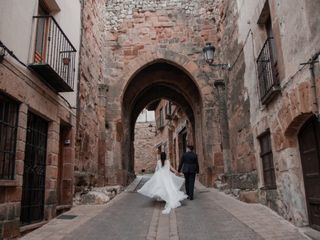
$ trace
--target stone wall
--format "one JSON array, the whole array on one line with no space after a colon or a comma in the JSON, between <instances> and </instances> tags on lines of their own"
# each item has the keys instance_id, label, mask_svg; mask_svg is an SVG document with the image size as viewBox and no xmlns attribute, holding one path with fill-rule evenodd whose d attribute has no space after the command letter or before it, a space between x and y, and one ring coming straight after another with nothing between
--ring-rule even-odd
<instances>
[{"instance_id":1,"label":"stone wall","mask_svg":"<svg viewBox=\"0 0 320 240\"><path fill-rule=\"evenodd\" d=\"M105 123L105 112L106 96L108 89L105 79L106 74L105 69L105 56L103 55L104 39L103 22L105 14L105 0L90 0L82 2L82 32L81 51L80 70L79 103L78 107L80 110L78 114L77 152L75 168L77 185L104 185L106 159L105 156L105 151L108 147L105 142L105 132L108 127Z\"/></svg>"},{"instance_id":2,"label":"stone wall","mask_svg":"<svg viewBox=\"0 0 320 240\"><path fill-rule=\"evenodd\" d=\"M202 165L201 180L207 184L212 184L214 158L221 155L221 141L218 126L216 91L213 85L214 79L219 77L217 71L206 64L203 59L202 49L207 41L215 44L221 41L221 20L225 15L222 6L223 0L209 1L204 0L191 2L171 0L162 1L107 1L105 8L104 29L106 33L105 46L102 50L106 65L107 81L110 90L107 96L106 120L110 128L107 134L107 157L109 165L106 175L110 181L122 181L125 177L126 173L123 168L130 165L125 155L131 149L121 151L129 145L131 140L126 138L126 132L131 132L127 125L128 118L124 114L121 103L123 102L125 92L133 76L150 64L159 61L165 61L185 71L196 84L201 95L202 102L193 107L198 116L196 133L200 135L195 137L196 141L201 142L199 152L200 165ZM185 91L198 91L195 89L186 89ZM204 134L201 133L202 129L206 129Z\"/></svg>"},{"instance_id":3,"label":"stone wall","mask_svg":"<svg viewBox=\"0 0 320 240\"><path fill-rule=\"evenodd\" d=\"M135 156L134 163L135 174L152 173L155 169L157 158L157 152L154 145L155 139L155 122L147 122L145 123L141 122L137 122L135 126L135 138L134 145L135 151L134 158ZM152 128L148 127L150 123L154 126Z\"/></svg>"},{"instance_id":4,"label":"stone wall","mask_svg":"<svg viewBox=\"0 0 320 240\"><path fill-rule=\"evenodd\" d=\"M241 50L243 46L239 40L239 31L238 26L233 23L239 18L238 7L236 1L230 1L226 6L228 10L225 17L223 43L221 43L221 57L216 61L227 62L233 65L231 71L224 71L224 77L226 86L227 104L227 112L229 124L230 146L232 158L232 172L239 173L249 172L256 169L255 150L253 144L253 137L250 122L250 98L248 95L248 90L243 79L244 72L246 68L246 65L243 54Z\"/></svg>"},{"instance_id":5,"label":"stone wall","mask_svg":"<svg viewBox=\"0 0 320 240\"><path fill-rule=\"evenodd\" d=\"M227 16L224 23L224 42L220 45L224 52L219 57L221 61L230 61L232 67L231 71L225 74L227 85L228 109L233 169L235 173L242 173L257 170L260 201L273 209L290 221L298 225L304 225L308 222L303 179L297 134L305 121L314 113L319 112L319 106L315 102L311 88L310 73L307 67L301 67L299 63L306 62L320 51L319 47L314 40L320 38L319 34L311 34L319 28L313 23L320 21L312 14L317 4L306 1L280 1L269 0L270 12L274 37L278 58L278 66L281 93L277 95L268 104L262 104L260 97L256 61L266 40L266 33L264 25L257 23L263 11L266 1L260 0L253 4L246 1L226 1ZM264 188L263 169L260 154L260 145L257 137L270 128L277 189L269 190ZM295 9L300 9L305 14L292 15ZM318 78L317 67L315 65L316 79Z\"/></svg>"},{"instance_id":6,"label":"stone wall","mask_svg":"<svg viewBox=\"0 0 320 240\"><path fill-rule=\"evenodd\" d=\"M39 78L26 68L16 64L15 60L7 56L4 61L0 65L0 91L12 99L16 100L19 104L16 145L14 162L15 166L14 179L0 179L0 238L10 239L19 236L20 232L20 221L22 194L24 185L23 176L26 169L24 163L26 150L28 115L28 110L43 118L48 122L47 145L45 160L45 174L44 199L43 220L50 220L56 216L58 205L72 205L72 198L74 182L73 181L74 155L75 151L74 147L75 139L74 134L76 122L75 114L58 95L45 85ZM70 144L67 147L59 145L61 136L60 125L68 126L68 139ZM59 156L59 149L63 154L63 156ZM64 173L59 176L59 172Z\"/></svg>"}]
</instances>

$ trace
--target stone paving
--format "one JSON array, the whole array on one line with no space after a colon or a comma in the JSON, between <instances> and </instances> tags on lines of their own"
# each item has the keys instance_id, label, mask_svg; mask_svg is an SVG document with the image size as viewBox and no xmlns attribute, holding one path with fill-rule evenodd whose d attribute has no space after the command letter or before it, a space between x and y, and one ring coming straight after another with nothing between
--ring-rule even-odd
<instances>
[{"instance_id":1,"label":"stone paving","mask_svg":"<svg viewBox=\"0 0 320 240\"><path fill-rule=\"evenodd\" d=\"M311 239L302 234L298 229L267 208L259 204L246 204L213 189L208 189L197 183L194 201L184 201L183 206L167 215L160 214L165 203L150 200L135 191L142 186L148 177L138 177L126 190L106 205L86 206L78 206L63 215L75 215L76 217L70 220L56 219L22 238L26 240L70 240L74 239L81 240L89 239L122 240L138 240L142 239L153 240L210 240L261 240L265 239L280 240L296 240Z\"/></svg>"}]
</instances>

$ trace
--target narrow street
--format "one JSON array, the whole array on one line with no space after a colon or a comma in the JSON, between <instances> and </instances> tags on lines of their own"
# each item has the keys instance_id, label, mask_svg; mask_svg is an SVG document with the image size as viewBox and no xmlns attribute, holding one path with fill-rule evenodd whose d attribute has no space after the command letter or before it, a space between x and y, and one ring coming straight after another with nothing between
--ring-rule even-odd
<instances>
[{"instance_id":1,"label":"narrow street","mask_svg":"<svg viewBox=\"0 0 320 240\"><path fill-rule=\"evenodd\" d=\"M246 204L230 197L213 189L205 187L197 183L194 201L184 201L183 206L173 211L168 215L161 214L164 203L151 200L135 192L147 181L147 177L138 177L126 190L106 205L84 206L77 206L70 211L51 221L46 225L22 238L26 240L55 240L62 239L67 240L76 239L80 240L93 239L118 240L153 239L160 240L171 239L192 240L196 239L205 240L213 239L222 240L248 240L253 239L292 240L309 239L300 233L299 229L284 220L269 209L259 204Z\"/></svg>"}]
</instances>

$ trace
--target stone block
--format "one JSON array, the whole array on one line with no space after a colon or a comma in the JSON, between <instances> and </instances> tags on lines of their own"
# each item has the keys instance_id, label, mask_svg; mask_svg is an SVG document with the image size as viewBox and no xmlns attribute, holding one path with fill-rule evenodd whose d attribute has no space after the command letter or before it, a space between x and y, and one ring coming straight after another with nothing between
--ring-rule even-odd
<instances>
[{"instance_id":1,"label":"stone block","mask_svg":"<svg viewBox=\"0 0 320 240\"><path fill-rule=\"evenodd\" d=\"M53 153L50 153L48 154L47 165L52 166L53 166L57 167L58 165L58 155Z\"/></svg>"},{"instance_id":2,"label":"stone block","mask_svg":"<svg viewBox=\"0 0 320 240\"><path fill-rule=\"evenodd\" d=\"M74 168L73 164L64 164L63 167L63 179L72 179L74 174Z\"/></svg>"},{"instance_id":3,"label":"stone block","mask_svg":"<svg viewBox=\"0 0 320 240\"><path fill-rule=\"evenodd\" d=\"M55 166L47 166L46 169L46 174L47 178L50 178L57 179L58 175L58 168Z\"/></svg>"},{"instance_id":4,"label":"stone block","mask_svg":"<svg viewBox=\"0 0 320 240\"><path fill-rule=\"evenodd\" d=\"M0 204L4 203L6 200L6 188L5 187L1 187L0 185Z\"/></svg>"},{"instance_id":5,"label":"stone block","mask_svg":"<svg viewBox=\"0 0 320 240\"><path fill-rule=\"evenodd\" d=\"M56 189L54 190L46 190L45 193L45 204L48 205L52 205L57 203L57 194Z\"/></svg>"},{"instance_id":6,"label":"stone block","mask_svg":"<svg viewBox=\"0 0 320 240\"><path fill-rule=\"evenodd\" d=\"M22 197L22 187L15 187L11 188L7 188L6 191L6 197L7 195L6 200L8 202L20 202Z\"/></svg>"},{"instance_id":7,"label":"stone block","mask_svg":"<svg viewBox=\"0 0 320 240\"><path fill-rule=\"evenodd\" d=\"M239 200L244 201L242 202L253 203L258 203L259 201L258 196L258 192L256 191L241 191L239 194Z\"/></svg>"},{"instance_id":8,"label":"stone block","mask_svg":"<svg viewBox=\"0 0 320 240\"><path fill-rule=\"evenodd\" d=\"M21 175L23 175L24 169L24 161L20 160L21 159L25 159L21 157L24 157L24 152L19 151L19 153L18 151L16 155L17 157L15 158L20 159L16 161L15 169L16 173L16 174Z\"/></svg>"},{"instance_id":9,"label":"stone block","mask_svg":"<svg viewBox=\"0 0 320 240\"><path fill-rule=\"evenodd\" d=\"M7 219L7 204L1 204L0 207L0 221L3 221Z\"/></svg>"},{"instance_id":10,"label":"stone block","mask_svg":"<svg viewBox=\"0 0 320 240\"><path fill-rule=\"evenodd\" d=\"M214 153L214 165L217 166L223 166L224 164L223 157L223 153L219 152L218 153Z\"/></svg>"},{"instance_id":11,"label":"stone block","mask_svg":"<svg viewBox=\"0 0 320 240\"><path fill-rule=\"evenodd\" d=\"M10 239L18 237L20 234L20 229L19 231L20 224L19 220L13 220L15 221L4 222L3 225L3 238L6 239Z\"/></svg>"},{"instance_id":12,"label":"stone block","mask_svg":"<svg viewBox=\"0 0 320 240\"><path fill-rule=\"evenodd\" d=\"M311 99L312 93L311 95L310 88L310 82L308 81L309 82L304 82L299 85L298 89L300 105L300 111L304 113L313 111L312 110L313 104L313 99Z\"/></svg>"},{"instance_id":13,"label":"stone block","mask_svg":"<svg viewBox=\"0 0 320 240\"><path fill-rule=\"evenodd\" d=\"M7 219L5 219L10 221L15 219L15 205L13 204L7 204Z\"/></svg>"}]
</instances>

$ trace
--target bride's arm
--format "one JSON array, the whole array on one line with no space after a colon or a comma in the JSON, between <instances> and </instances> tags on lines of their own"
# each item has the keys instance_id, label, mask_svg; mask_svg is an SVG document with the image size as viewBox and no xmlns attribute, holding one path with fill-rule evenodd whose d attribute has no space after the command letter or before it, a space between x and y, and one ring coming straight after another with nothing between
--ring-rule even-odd
<instances>
[{"instance_id":1,"label":"bride's arm","mask_svg":"<svg viewBox=\"0 0 320 240\"><path fill-rule=\"evenodd\" d=\"M170 165L170 169L173 173L178 174L179 174L177 170L175 169Z\"/></svg>"}]
</instances>

